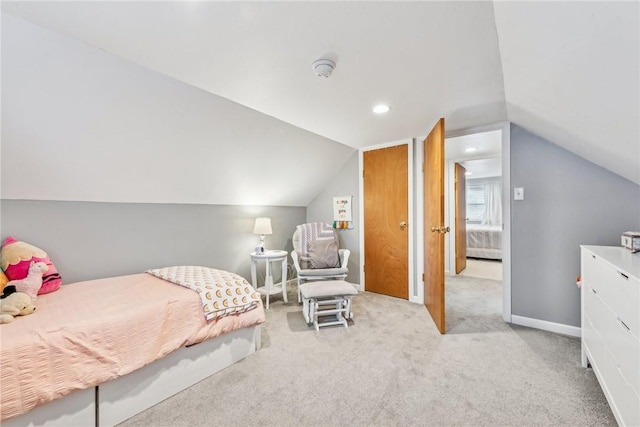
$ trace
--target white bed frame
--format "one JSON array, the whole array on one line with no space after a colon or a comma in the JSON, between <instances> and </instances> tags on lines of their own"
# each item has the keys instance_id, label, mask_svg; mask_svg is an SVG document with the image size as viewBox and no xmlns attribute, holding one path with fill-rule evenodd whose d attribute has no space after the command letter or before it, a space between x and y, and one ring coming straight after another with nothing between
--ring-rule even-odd
<instances>
[{"instance_id":1,"label":"white bed frame","mask_svg":"<svg viewBox=\"0 0 640 427\"><path fill-rule=\"evenodd\" d=\"M502 249L482 248L474 248L466 247L466 256L468 257L484 259L491 259L502 260Z\"/></svg>"},{"instance_id":2,"label":"white bed frame","mask_svg":"<svg viewBox=\"0 0 640 427\"><path fill-rule=\"evenodd\" d=\"M192 346L180 348L165 357L127 375L92 388L75 392L59 399L38 407L27 413L2 421L2 427L69 426L84 426L103 427L115 425L145 410L254 353L261 347L261 326L256 326L239 329Z\"/></svg>"}]
</instances>

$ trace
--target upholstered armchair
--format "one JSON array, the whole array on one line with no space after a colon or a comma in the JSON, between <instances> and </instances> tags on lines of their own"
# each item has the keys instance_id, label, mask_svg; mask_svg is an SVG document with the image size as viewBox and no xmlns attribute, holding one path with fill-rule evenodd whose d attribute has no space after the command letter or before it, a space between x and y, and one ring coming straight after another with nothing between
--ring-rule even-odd
<instances>
[{"instance_id":1,"label":"upholstered armchair","mask_svg":"<svg viewBox=\"0 0 640 427\"><path fill-rule=\"evenodd\" d=\"M299 288L301 284L308 281L337 280L344 280L349 272L347 266L350 253L349 249L340 249L337 232L329 225L321 223L308 223L297 226L292 239L293 250L291 255L297 275L298 297L298 302L302 301Z\"/></svg>"}]
</instances>

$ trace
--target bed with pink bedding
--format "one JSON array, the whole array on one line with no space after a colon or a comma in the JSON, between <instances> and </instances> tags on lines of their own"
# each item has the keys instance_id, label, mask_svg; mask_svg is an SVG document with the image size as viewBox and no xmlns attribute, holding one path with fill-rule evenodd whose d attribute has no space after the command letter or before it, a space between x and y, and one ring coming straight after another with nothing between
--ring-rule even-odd
<instances>
[{"instance_id":1,"label":"bed with pink bedding","mask_svg":"<svg viewBox=\"0 0 640 427\"><path fill-rule=\"evenodd\" d=\"M205 319L202 302L197 292L145 273L83 282L63 286L56 292L38 296L36 312L0 326L0 408L2 421L17 416L16 420L31 422L28 412L39 406L81 390L95 389L96 398L102 385L111 385L117 379L137 371L171 354L179 368L174 370L183 378L186 365L202 356L194 353L200 344L239 330L248 330L251 334L237 337L250 343L241 353L252 353L259 344L259 326L265 319L262 303L247 311L210 320ZM191 351L185 361L172 354L180 349ZM238 345L235 337L222 342L221 347ZM168 367L153 371L153 375L165 375ZM121 421L116 416L105 423ZM214 342L208 348L219 351ZM115 402L114 411L123 413ZM201 379L207 372L194 375ZM171 385L175 379L165 380ZM112 394L119 395L117 388Z\"/></svg>"}]
</instances>

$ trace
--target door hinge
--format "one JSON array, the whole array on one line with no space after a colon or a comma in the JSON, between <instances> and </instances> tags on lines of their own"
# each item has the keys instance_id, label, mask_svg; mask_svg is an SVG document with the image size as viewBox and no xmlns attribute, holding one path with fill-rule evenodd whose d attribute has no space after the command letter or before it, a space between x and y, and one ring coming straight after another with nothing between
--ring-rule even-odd
<instances>
[{"instance_id":1,"label":"door hinge","mask_svg":"<svg viewBox=\"0 0 640 427\"><path fill-rule=\"evenodd\" d=\"M425 281L425 277L423 272L422 277L422 281L424 282Z\"/></svg>"},{"instance_id":2,"label":"door hinge","mask_svg":"<svg viewBox=\"0 0 640 427\"><path fill-rule=\"evenodd\" d=\"M365 173L364 168L362 172L362 176L364 179Z\"/></svg>"},{"instance_id":3,"label":"door hinge","mask_svg":"<svg viewBox=\"0 0 640 427\"><path fill-rule=\"evenodd\" d=\"M423 162L422 164L422 170L423 174L425 170L425 166Z\"/></svg>"}]
</instances>

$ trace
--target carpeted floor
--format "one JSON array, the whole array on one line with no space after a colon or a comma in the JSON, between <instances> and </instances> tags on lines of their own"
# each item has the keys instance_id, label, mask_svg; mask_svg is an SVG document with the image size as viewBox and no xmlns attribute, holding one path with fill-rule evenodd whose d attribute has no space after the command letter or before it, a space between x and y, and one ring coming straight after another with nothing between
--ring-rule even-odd
<instances>
[{"instance_id":1,"label":"carpeted floor","mask_svg":"<svg viewBox=\"0 0 640 427\"><path fill-rule=\"evenodd\" d=\"M502 262L498 260L478 259L470 258L466 258L466 268L459 274L466 277L473 277L497 280L502 280Z\"/></svg>"},{"instance_id":2,"label":"carpeted floor","mask_svg":"<svg viewBox=\"0 0 640 427\"><path fill-rule=\"evenodd\" d=\"M603 426L616 424L593 372L580 366L580 343L578 339L504 323L501 319L501 283L493 280L457 277L448 279L446 298L448 333L440 336L425 308L407 301L366 292L354 297L354 318L349 328L329 327L316 331L304 323L300 308L295 302L284 304L279 299L273 302L263 329L263 348L257 353L121 424L125 426L372 426L484 426ZM295 301L295 294L291 292L289 301Z\"/></svg>"}]
</instances>

